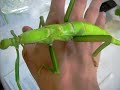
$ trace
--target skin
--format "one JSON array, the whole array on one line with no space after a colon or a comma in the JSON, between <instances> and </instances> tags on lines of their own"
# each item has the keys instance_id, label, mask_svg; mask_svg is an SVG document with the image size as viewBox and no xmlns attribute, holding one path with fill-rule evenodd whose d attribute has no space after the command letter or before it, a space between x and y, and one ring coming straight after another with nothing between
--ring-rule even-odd
<instances>
[{"instance_id":1,"label":"skin","mask_svg":"<svg viewBox=\"0 0 120 90\"><path fill-rule=\"evenodd\" d=\"M100 44L100 43L80 42L73 42L72 40L68 42L56 41L53 44L53 46L55 50L56 55L58 59L60 70L61 73L59 74L54 74L51 72L45 69L41 69L43 70L39 73L38 72L42 64L47 64L51 66L52 66L49 53L48 46L44 44L37 44L39 43L33 44L26 44L24 47L23 52L23 56L27 65L29 69L39 86L41 90L100 90L98 85L97 78L97 68L95 67L94 66L91 55ZM104 28L105 23L105 19L106 17L104 12L99 13L99 8L102 2L102 0L92 0L92 2L89 7L85 13L84 17L83 18L83 13L85 9L86 5L86 0L76 0L75 5L73 9L70 17L70 21L86 21L96 25L102 28ZM50 11L46 22L47 26L48 24L59 23L63 23L64 19L64 10L65 0L52 0ZM25 26L24 28L23 26L23 32L27 31L31 29L29 26ZM99 57L95 58L99 60Z\"/></svg>"}]
</instances>

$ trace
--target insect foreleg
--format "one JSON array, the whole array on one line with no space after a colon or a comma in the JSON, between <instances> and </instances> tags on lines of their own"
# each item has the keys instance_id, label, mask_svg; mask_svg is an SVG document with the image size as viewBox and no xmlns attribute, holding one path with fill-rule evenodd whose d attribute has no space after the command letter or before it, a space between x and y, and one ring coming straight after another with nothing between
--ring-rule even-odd
<instances>
[{"instance_id":1,"label":"insect foreleg","mask_svg":"<svg viewBox=\"0 0 120 90\"><path fill-rule=\"evenodd\" d=\"M49 65L44 64L41 66L40 67L38 73L39 75L41 71L43 68L44 68L52 72L52 73L59 74L60 73L59 69L59 65L54 51L53 47L49 45L49 50L52 63L52 66L54 67L47 66Z\"/></svg>"},{"instance_id":2,"label":"insect foreleg","mask_svg":"<svg viewBox=\"0 0 120 90\"><path fill-rule=\"evenodd\" d=\"M55 54L54 49L50 44L49 46L49 50L52 63L52 66L54 67L51 67L47 65L43 65L43 67L54 73L59 74L60 73L59 68L58 62Z\"/></svg>"},{"instance_id":3,"label":"insect foreleg","mask_svg":"<svg viewBox=\"0 0 120 90\"><path fill-rule=\"evenodd\" d=\"M54 50L52 46L49 46L49 49L52 62L53 66L53 68L50 68L53 73L59 73L59 67L56 57Z\"/></svg>"},{"instance_id":4,"label":"insect foreleg","mask_svg":"<svg viewBox=\"0 0 120 90\"><path fill-rule=\"evenodd\" d=\"M54 73L59 73L59 69L58 64L54 50L52 46L50 44L49 46L49 50L52 62L53 66L53 68L50 67L46 65L41 66L45 68L46 68ZM70 4L69 5L66 13L64 18L64 22L68 22L69 20L70 15L74 5L75 1L76 0L70 0ZM42 17L41 19L41 23L42 23ZM41 24L41 25L42 25L43 24Z\"/></svg>"},{"instance_id":5,"label":"insect foreleg","mask_svg":"<svg viewBox=\"0 0 120 90\"><path fill-rule=\"evenodd\" d=\"M70 15L74 5L75 1L76 0L70 0L70 2L66 13L64 18L64 22L68 22L69 20Z\"/></svg>"},{"instance_id":6,"label":"insect foreleg","mask_svg":"<svg viewBox=\"0 0 120 90\"><path fill-rule=\"evenodd\" d=\"M44 64L41 66L40 67L38 71L38 73L39 75L42 69L43 68L44 68L52 72L57 74L60 73L58 64L54 50L55 49L51 46L53 45L49 45L49 50L52 63L53 67L51 67L49 66ZM45 24L43 16L41 16L40 19L40 23L39 27L41 27L45 26Z\"/></svg>"},{"instance_id":7,"label":"insect foreleg","mask_svg":"<svg viewBox=\"0 0 120 90\"><path fill-rule=\"evenodd\" d=\"M83 42L105 42L95 50L92 55L93 62L95 66L98 66L98 63L95 59L95 58L99 53L100 52L111 43L112 39L112 36L108 35L88 35L84 36L76 36L74 37L74 41Z\"/></svg>"},{"instance_id":8,"label":"insect foreleg","mask_svg":"<svg viewBox=\"0 0 120 90\"><path fill-rule=\"evenodd\" d=\"M44 18L43 16L40 16L40 19L39 28L43 27L45 25Z\"/></svg>"}]
</instances>

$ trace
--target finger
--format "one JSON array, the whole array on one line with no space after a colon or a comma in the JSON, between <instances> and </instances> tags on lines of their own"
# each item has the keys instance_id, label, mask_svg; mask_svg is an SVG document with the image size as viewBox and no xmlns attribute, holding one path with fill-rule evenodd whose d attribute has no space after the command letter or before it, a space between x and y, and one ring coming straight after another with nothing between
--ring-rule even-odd
<instances>
[{"instance_id":1,"label":"finger","mask_svg":"<svg viewBox=\"0 0 120 90\"><path fill-rule=\"evenodd\" d=\"M24 44L23 51L24 53L27 49L27 51L31 50L28 48L33 48L31 47L35 46L35 44ZM28 26L24 26L22 30L24 32L28 32L26 31L32 30L32 28Z\"/></svg>"},{"instance_id":2,"label":"finger","mask_svg":"<svg viewBox=\"0 0 120 90\"><path fill-rule=\"evenodd\" d=\"M32 28L28 26L24 26L22 29L23 32L25 32L32 29Z\"/></svg>"},{"instance_id":3,"label":"finger","mask_svg":"<svg viewBox=\"0 0 120 90\"><path fill-rule=\"evenodd\" d=\"M100 13L96 21L96 25L102 28L105 28L106 18L106 13L104 12L100 12Z\"/></svg>"},{"instance_id":4,"label":"finger","mask_svg":"<svg viewBox=\"0 0 120 90\"><path fill-rule=\"evenodd\" d=\"M26 52L29 52L33 50L34 48L32 47L35 47L35 44L24 44L22 54L25 60L25 58L26 58L28 53ZM23 32L28 32L26 31L32 30L32 28L28 26L24 26L22 29Z\"/></svg>"},{"instance_id":5,"label":"finger","mask_svg":"<svg viewBox=\"0 0 120 90\"><path fill-rule=\"evenodd\" d=\"M95 23L97 19L99 14L99 10L102 3L102 0L92 0L91 4L90 5L85 14L85 17L84 17L86 21L91 22L89 23L95 24Z\"/></svg>"},{"instance_id":6,"label":"finger","mask_svg":"<svg viewBox=\"0 0 120 90\"><path fill-rule=\"evenodd\" d=\"M87 1L85 0L75 0L75 3L72 11L70 17L70 21L77 20L78 21L83 20L83 15L86 5Z\"/></svg>"},{"instance_id":7,"label":"finger","mask_svg":"<svg viewBox=\"0 0 120 90\"><path fill-rule=\"evenodd\" d=\"M49 14L47 18L47 20L46 24L60 23L63 23L64 13L65 0L52 0Z\"/></svg>"}]
</instances>

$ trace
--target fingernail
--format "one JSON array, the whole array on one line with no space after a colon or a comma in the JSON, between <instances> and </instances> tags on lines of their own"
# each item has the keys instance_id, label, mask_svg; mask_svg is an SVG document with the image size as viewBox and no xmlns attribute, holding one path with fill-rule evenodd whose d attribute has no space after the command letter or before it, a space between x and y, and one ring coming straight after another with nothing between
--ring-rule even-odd
<instances>
[{"instance_id":1,"label":"fingernail","mask_svg":"<svg viewBox=\"0 0 120 90\"><path fill-rule=\"evenodd\" d=\"M24 26L22 29L23 32L25 32L31 29L32 29L32 28L28 26Z\"/></svg>"}]
</instances>

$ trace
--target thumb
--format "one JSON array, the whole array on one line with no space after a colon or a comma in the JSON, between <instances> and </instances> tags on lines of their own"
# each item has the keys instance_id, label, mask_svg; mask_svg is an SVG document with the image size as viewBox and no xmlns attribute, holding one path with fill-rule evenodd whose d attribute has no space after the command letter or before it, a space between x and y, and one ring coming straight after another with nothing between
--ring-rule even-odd
<instances>
[{"instance_id":1,"label":"thumb","mask_svg":"<svg viewBox=\"0 0 120 90\"><path fill-rule=\"evenodd\" d=\"M32 30L32 28L28 26L24 26L22 29L23 33L24 32L31 30Z\"/></svg>"},{"instance_id":2,"label":"thumb","mask_svg":"<svg viewBox=\"0 0 120 90\"><path fill-rule=\"evenodd\" d=\"M32 53L34 49L36 44L25 44L24 43L23 48L22 54L24 59L26 60L27 56L28 58L30 54L31 56L31 52ZM28 31L32 30L32 28L28 26L24 26L22 29L23 33Z\"/></svg>"}]
</instances>

